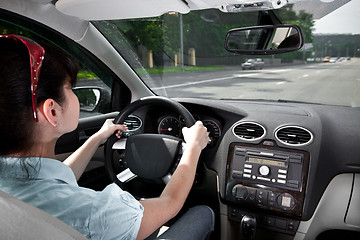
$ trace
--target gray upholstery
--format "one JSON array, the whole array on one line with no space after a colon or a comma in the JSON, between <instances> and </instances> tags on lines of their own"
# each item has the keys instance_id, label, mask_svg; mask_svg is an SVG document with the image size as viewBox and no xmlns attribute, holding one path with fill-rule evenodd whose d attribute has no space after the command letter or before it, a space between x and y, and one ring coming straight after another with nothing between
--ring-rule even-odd
<instances>
[{"instance_id":1,"label":"gray upholstery","mask_svg":"<svg viewBox=\"0 0 360 240\"><path fill-rule=\"evenodd\" d=\"M21 201L18 199L0 190L0 239L5 239L9 240L14 239L59 240L82 240L86 239L84 236L66 224L41 210ZM194 231L194 233L201 234L210 234L214 227L214 213L208 206L198 206L191 209L182 217L167 231L158 238L155 239L181 239L181 236L190 229L195 226L204 229L201 231ZM146 239L154 239L158 232L158 231L153 234L154 235ZM198 223L194 224L195 219L197 219ZM193 233L195 239L199 239Z\"/></svg>"},{"instance_id":2,"label":"gray upholstery","mask_svg":"<svg viewBox=\"0 0 360 240\"><path fill-rule=\"evenodd\" d=\"M86 239L84 236L63 222L40 210L15 198L7 193L0 191L0 227L1 239L27 239L48 240L50 239L55 240Z\"/></svg>"}]
</instances>

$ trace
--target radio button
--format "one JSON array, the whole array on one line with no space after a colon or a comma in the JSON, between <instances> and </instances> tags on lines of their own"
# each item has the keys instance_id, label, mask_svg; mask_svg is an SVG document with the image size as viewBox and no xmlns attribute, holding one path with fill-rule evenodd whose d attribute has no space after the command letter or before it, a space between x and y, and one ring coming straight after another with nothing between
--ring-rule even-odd
<instances>
[{"instance_id":1,"label":"radio button","mask_svg":"<svg viewBox=\"0 0 360 240\"><path fill-rule=\"evenodd\" d=\"M244 169L244 172L247 173L251 173L251 169Z\"/></svg>"},{"instance_id":2,"label":"radio button","mask_svg":"<svg viewBox=\"0 0 360 240\"><path fill-rule=\"evenodd\" d=\"M266 181L270 181L270 179L268 178L261 177L257 177L257 179Z\"/></svg>"},{"instance_id":3,"label":"radio button","mask_svg":"<svg viewBox=\"0 0 360 240\"><path fill-rule=\"evenodd\" d=\"M252 167L252 165L248 164L244 164L244 168L247 168L251 169Z\"/></svg>"},{"instance_id":4,"label":"radio button","mask_svg":"<svg viewBox=\"0 0 360 240\"><path fill-rule=\"evenodd\" d=\"M245 174L244 172L243 177L246 178L251 178L251 175L249 174Z\"/></svg>"},{"instance_id":5,"label":"radio button","mask_svg":"<svg viewBox=\"0 0 360 240\"><path fill-rule=\"evenodd\" d=\"M278 173L283 174L287 174L287 170L283 169L278 169Z\"/></svg>"},{"instance_id":6,"label":"radio button","mask_svg":"<svg viewBox=\"0 0 360 240\"><path fill-rule=\"evenodd\" d=\"M286 175L278 174L278 178L286 179Z\"/></svg>"},{"instance_id":7,"label":"radio button","mask_svg":"<svg viewBox=\"0 0 360 240\"><path fill-rule=\"evenodd\" d=\"M262 165L259 169L259 173L263 176L268 176L270 173L270 168L268 166Z\"/></svg>"},{"instance_id":8,"label":"radio button","mask_svg":"<svg viewBox=\"0 0 360 240\"><path fill-rule=\"evenodd\" d=\"M282 184L286 184L286 181L281 179L278 179L277 182Z\"/></svg>"}]
</instances>

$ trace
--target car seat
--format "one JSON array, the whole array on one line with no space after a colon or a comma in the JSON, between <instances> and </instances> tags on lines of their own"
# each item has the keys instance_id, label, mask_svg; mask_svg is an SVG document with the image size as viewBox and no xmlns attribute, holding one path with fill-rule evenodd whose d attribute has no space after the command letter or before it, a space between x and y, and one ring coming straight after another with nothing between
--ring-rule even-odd
<instances>
[{"instance_id":1,"label":"car seat","mask_svg":"<svg viewBox=\"0 0 360 240\"><path fill-rule=\"evenodd\" d=\"M56 240L82 240L86 239L84 236L74 229L63 222L39 209L32 206L0 190L0 225L1 239L26 239L49 240L49 239Z\"/></svg>"}]
</instances>

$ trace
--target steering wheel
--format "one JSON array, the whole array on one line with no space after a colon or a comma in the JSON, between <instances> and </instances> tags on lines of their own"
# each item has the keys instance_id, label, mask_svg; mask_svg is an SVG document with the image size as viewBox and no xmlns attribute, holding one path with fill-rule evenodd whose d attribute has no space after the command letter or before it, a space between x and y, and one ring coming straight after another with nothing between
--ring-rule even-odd
<instances>
[{"instance_id":1,"label":"steering wheel","mask_svg":"<svg viewBox=\"0 0 360 240\"><path fill-rule=\"evenodd\" d=\"M159 180L170 174L171 169L175 166L177 158L182 150L182 139L168 135L156 134L138 134L128 136L126 140L125 153L125 159L127 166L133 174L145 179L154 180ZM169 98L158 96L148 96L135 101L123 109L117 116L114 121L115 124L122 124L128 116L136 110L145 106L156 105L163 107L167 107L173 110L179 114L184 118L186 127L191 127L195 122L195 120L191 113L182 105L178 102ZM114 164L113 153L116 149L115 145L120 140L114 135L107 140L105 151L105 169L111 180L121 187L123 187L123 183L118 178L115 173Z\"/></svg>"}]
</instances>

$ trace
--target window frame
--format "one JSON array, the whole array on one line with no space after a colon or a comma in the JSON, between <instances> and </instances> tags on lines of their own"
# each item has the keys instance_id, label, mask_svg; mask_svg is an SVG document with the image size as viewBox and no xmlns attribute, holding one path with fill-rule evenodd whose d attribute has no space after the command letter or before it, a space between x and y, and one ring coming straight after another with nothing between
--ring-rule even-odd
<instances>
[{"instance_id":1,"label":"window frame","mask_svg":"<svg viewBox=\"0 0 360 240\"><path fill-rule=\"evenodd\" d=\"M94 112L93 116L110 113L114 111L119 111L129 104L131 100L131 92L129 89L118 76L111 71L105 64L89 51L71 39L57 31L41 23L21 15L0 8L0 24L4 22L15 27L18 27L28 31L36 37L35 41L39 41L40 44L45 41L60 48L75 58L80 63L93 72L98 78L101 81L110 88L110 101L108 105L105 109L94 109L98 112ZM95 84L93 88L98 88Z\"/></svg>"}]
</instances>

